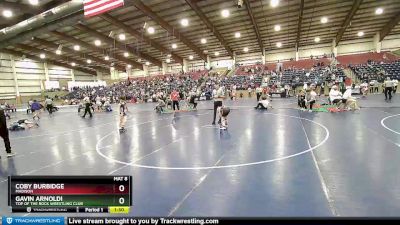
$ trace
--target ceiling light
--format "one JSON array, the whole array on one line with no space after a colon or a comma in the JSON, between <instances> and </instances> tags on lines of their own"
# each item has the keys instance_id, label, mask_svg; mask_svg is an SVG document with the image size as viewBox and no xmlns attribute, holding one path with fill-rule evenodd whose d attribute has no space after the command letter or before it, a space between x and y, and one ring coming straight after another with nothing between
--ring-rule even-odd
<instances>
[{"instance_id":1,"label":"ceiling light","mask_svg":"<svg viewBox=\"0 0 400 225\"><path fill-rule=\"evenodd\" d=\"M275 25L274 28L275 31L280 31L281 30L281 26L279 25Z\"/></svg>"},{"instance_id":2,"label":"ceiling light","mask_svg":"<svg viewBox=\"0 0 400 225\"><path fill-rule=\"evenodd\" d=\"M126 66L129 68L133 67L129 64Z\"/></svg>"},{"instance_id":3,"label":"ceiling light","mask_svg":"<svg viewBox=\"0 0 400 225\"><path fill-rule=\"evenodd\" d=\"M219 56L219 52L215 52L214 54L215 56Z\"/></svg>"},{"instance_id":4,"label":"ceiling light","mask_svg":"<svg viewBox=\"0 0 400 225\"><path fill-rule=\"evenodd\" d=\"M110 68L111 71L114 71L115 69L112 65Z\"/></svg>"},{"instance_id":5,"label":"ceiling light","mask_svg":"<svg viewBox=\"0 0 400 225\"><path fill-rule=\"evenodd\" d=\"M2 14L3 14L4 17L8 18L13 16L13 12L10 10L3 10Z\"/></svg>"},{"instance_id":6,"label":"ceiling light","mask_svg":"<svg viewBox=\"0 0 400 225\"><path fill-rule=\"evenodd\" d=\"M246 47L242 50L245 52L248 52L249 51L248 47Z\"/></svg>"},{"instance_id":7,"label":"ceiling light","mask_svg":"<svg viewBox=\"0 0 400 225\"><path fill-rule=\"evenodd\" d=\"M96 46L100 46L101 45L101 41L99 40L95 40L94 42Z\"/></svg>"},{"instance_id":8,"label":"ceiling light","mask_svg":"<svg viewBox=\"0 0 400 225\"><path fill-rule=\"evenodd\" d=\"M328 18L326 17L322 17L321 19L321 23L325 24L326 23L328 22Z\"/></svg>"},{"instance_id":9,"label":"ceiling light","mask_svg":"<svg viewBox=\"0 0 400 225\"><path fill-rule=\"evenodd\" d=\"M361 31L356 34L360 37L364 35L364 33L365 32Z\"/></svg>"},{"instance_id":10,"label":"ceiling light","mask_svg":"<svg viewBox=\"0 0 400 225\"><path fill-rule=\"evenodd\" d=\"M124 57L129 57L129 53L128 52L124 52Z\"/></svg>"},{"instance_id":11,"label":"ceiling light","mask_svg":"<svg viewBox=\"0 0 400 225\"><path fill-rule=\"evenodd\" d=\"M89 64L93 63L92 62L92 60L88 59L87 62Z\"/></svg>"},{"instance_id":12,"label":"ceiling light","mask_svg":"<svg viewBox=\"0 0 400 225\"><path fill-rule=\"evenodd\" d=\"M276 45L278 48L282 47L282 43L281 42L277 42Z\"/></svg>"},{"instance_id":13,"label":"ceiling light","mask_svg":"<svg viewBox=\"0 0 400 225\"><path fill-rule=\"evenodd\" d=\"M184 26L188 26L189 24L188 18L187 20L186 18L181 20L181 25Z\"/></svg>"},{"instance_id":14,"label":"ceiling light","mask_svg":"<svg viewBox=\"0 0 400 225\"><path fill-rule=\"evenodd\" d=\"M277 7L279 4L279 0L270 0L270 3L271 7Z\"/></svg>"},{"instance_id":15,"label":"ceiling light","mask_svg":"<svg viewBox=\"0 0 400 225\"><path fill-rule=\"evenodd\" d=\"M169 59L168 57L166 60L167 63L170 63L171 61L170 57Z\"/></svg>"},{"instance_id":16,"label":"ceiling light","mask_svg":"<svg viewBox=\"0 0 400 225\"><path fill-rule=\"evenodd\" d=\"M171 57L171 54L167 54L167 57Z\"/></svg>"},{"instance_id":17,"label":"ceiling light","mask_svg":"<svg viewBox=\"0 0 400 225\"><path fill-rule=\"evenodd\" d=\"M46 57L44 53L41 53L40 56L41 59L44 59Z\"/></svg>"},{"instance_id":18,"label":"ceiling light","mask_svg":"<svg viewBox=\"0 0 400 225\"><path fill-rule=\"evenodd\" d=\"M172 44L172 48L175 49L177 48L177 44L173 43L175 44Z\"/></svg>"},{"instance_id":19,"label":"ceiling light","mask_svg":"<svg viewBox=\"0 0 400 225\"><path fill-rule=\"evenodd\" d=\"M80 50L80 46L78 45L74 45L74 47L73 47L75 51L79 51Z\"/></svg>"},{"instance_id":20,"label":"ceiling light","mask_svg":"<svg viewBox=\"0 0 400 225\"><path fill-rule=\"evenodd\" d=\"M29 3L32 5L38 5L38 0L29 0Z\"/></svg>"},{"instance_id":21,"label":"ceiling light","mask_svg":"<svg viewBox=\"0 0 400 225\"><path fill-rule=\"evenodd\" d=\"M126 38L125 34L119 34L119 39L123 41L123 40L127 39Z\"/></svg>"},{"instance_id":22,"label":"ceiling light","mask_svg":"<svg viewBox=\"0 0 400 225\"><path fill-rule=\"evenodd\" d=\"M225 18L229 17L230 13L229 10L225 9L221 11L221 12L222 17L226 17Z\"/></svg>"},{"instance_id":23,"label":"ceiling light","mask_svg":"<svg viewBox=\"0 0 400 225\"><path fill-rule=\"evenodd\" d=\"M73 62L72 61L71 66L76 66L76 64L77 63Z\"/></svg>"},{"instance_id":24,"label":"ceiling light","mask_svg":"<svg viewBox=\"0 0 400 225\"><path fill-rule=\"evenodd\" d=\"M139 58L138 57L137 62L141 62L141 58Z\"/></svg>"},{"instance_id":25,"label":"ceiling light","mask_svg":"<svg viewBox=\"0 0 400 225\"><path fill-rule=\"evenodd\" d=\"M148 66L151 64L148 62L144 63Z\"/></svg>"},{"instance_id":26,"label":"ceiling light","mask_svg":"<svg viewBox=\"0 0 400 225\"><path fill-rule=\"evenodd\" d=\"M320 38L318 37L317 37L313 40L318 43L319 41L320 43Z\"/></svg>"},{"instance_id":27,"label":"ceiling light","mask_svg":"<svg viewBox=\"0 0 400 225\"><path fill-rule=\"evenodd\" d=\"M149 27L147 30L149 34L154 34L155 30L153 27Z\"/></svg>"},{"instance_id":28,"label":"ceiling light","mask_svg":"<svg viewBox=\"0 0 400 225\"><path fill-rule=\"evenodd\" d=\"M378 8L375 10L375 14L378 15L382 14L383 12L383 8Z\"/></svg>"},{"instance_id":29,"label":"ceiling light","mask_svg":"<svg viewBox=\"0 0 400 225\"><path fill-rule=\"evenodd\" d=\"M57 49L56 52L57 55L61 55L62 51L61 53L61 50Z\"/></svg>"},{"instance_id":30,"label":"ceiling light","mask_svg":"<svg viewBox=\"0 0 400 225\"><path fill-rule=\"evenodd\" d=\"M240 38L241 36L240 32L236 32L235 35L236 38Z\"/></svg>"},{"instance_id":31,"label":"ceiling light","mask_svg":"<svg viewBox=\"0 0 400 225\"><path fill-rule=\"evenodd\" d=\"M191 60L193 60L194 56L193 58L193 55L190 55L189 58Z\"/></svg>"},{"instance_id":32,"label":"ceiling light","mask_svg":"<svg viewBox=\"0 0 400 225\"><path fill-rule=\"evenodd\" d=\"M109 60L109 56L105 56L104 58L107 62Z\"/></svg>"},{"instance_id":33,"label":"ceiling light","mask_svg":"<svg viewBox=\"0 0 400 225\"><path fill-rule=\"evenodd\" d=\"M201 41L202 44L206 44L207 42L208 41L204 38L202 38Z\"/></svg>"}]
</instances>

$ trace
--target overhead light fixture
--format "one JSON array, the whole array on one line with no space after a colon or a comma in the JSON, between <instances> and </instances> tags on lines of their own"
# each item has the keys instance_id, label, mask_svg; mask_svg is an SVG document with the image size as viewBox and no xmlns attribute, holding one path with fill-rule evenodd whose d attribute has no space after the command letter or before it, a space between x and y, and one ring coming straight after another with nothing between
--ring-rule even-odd
<instances>
[{"instance_id":1,"label":"overhead light fixture","mask_svg":"<svg viewBox=\"0 0 400 225\"><path fill-rule=\"evenodd\" d=\"M38 5L39 1L38 3L38 0L29 0L29 3L32 5Z\"/></svg>"},{"instance_id":2,"label":"overhead light fixture","mask_svg":"<svg viewBox=\"0 0 400 225\"><path fill-rule=\"evenodd\" d=\"M245 52L248 52L249 51L248 47L246 47L242 50Z\"/></svg>"},{"instance_id":3,"label":"overhead light fixture","mask_svg":"<svg viewBox=\"0 0 400 225\"><path fill-rule=\"evenodd\" d=\"M171 61L170 57L169 59L168 57L166 60L167 63L170 63Z\"/></svg>"},{"instance_id":4,"label":"overhead light fixture","mask_svg":"<svg viewBox=\"0 0 400 225\"><path fill-rule=\"evenodd\" d=\"M236 32L235 35L236 38L240 38L241 37L241 33L240 32Z\"/></svg>"},{"instance_id":5,"label":"overhead light fixture","mask_svg":"<svg viewBox=\"0 0 400 225\"><path fill-rule=\"evenodd\" d=\"M74 45L74 47L73 47L75 51L79 51L80 50L80 46L78 45Z\"/></svg>"},{"instance_id":6,"label":"overhead light fixture","mask_svg":"<svg viewBox=\"0 0 400 225\"><path fill-rule=\"evenodd\" d=\"M129 53L128 52L124 52L124 57L129 57Z\"/></svg>"},{"instance_id":7,"label":"overhead light fixture","mask_svg":"<svg viewBox=\"0 0 400 225\"><path fill-rule=\"evenodd\" d=\"M188 19L185 18L181 20L181 25L184 26L188 26L189 24L189 23Z\"/></svg>"},{"instance_id":8,"label":"overhead light fixture","mask_svg":"<svg viewBox=\"0 0 400 225\"><path fill-rule=\"evenodd\" d=\"M123 34L119 34L119 39L123 41L123 40L127 39L126 38L125 34L121 33Z\"/></svg>"},{"instance_id":9,"label":"overhead light fixture","mask_svg":"<svg viewBox=\"0 0 400 225\"><path fill-rule=\"evenodd\" d=\"M76 64L77 63L73 62L72 61L71 66L75 67L73 66L76 66Z\"/></svg>"},{"instance_id":10,"label":"overhead light fixture","mask_svg":"<svg viewBox=\"0 0 400 225\"><path fill-rule=\"evenodd\" d=\"M219 56L219 52L215 52L214 54L215 56Z\"/></svg>"},{"instance_id":11,"label":"overhead light fixture","mask_svg":"<svg viewBox=\"0 0 400 225\"><path fill-rule=\"evenodd\" d=\"M40 56L41 59L44 59L46 57L44 53L41 53Z\"/></svg>"},{"instance_id":12,"label":"overhead light fixture","mask_svg":"<svg viewBox=\"0 0 400 225\"><path fill-rule=\"evenodd\" d=\"M193 55L190 55L189 58L191 60L193 60L194 56L193 58Z\"/></svg>"},{"instance_id":13,"label":"overhead light fixture","mask_svg":"<svg viewBox=\"0 0 400 225\"><path fill-rule=\"evenodd\" d=\"M378 8L375 10L375 14L378 15L382 14L383 12L383 8Z\"/></svg>"},{"instance_id":14,"label":"overhead light fixture","mask_svg":"<svg viewBox=\"0 0 400 225\"><path fill-rule=\"evenodd\" d=\"M133 67L129 64L126 66L129 68Z\"/></svg>"},{"instance_id":15,"label":"overhead light fixture","mask_svg":"<svg viewBox=\"0 0 400 225\"><path fill-rule=\"evenodd\" d=\"M320 38L318 37L317 37L313 40L317 43L320 42Z\"/></svg>"},{"instance_id":16,"label":"overhead light fixture","mask_svg":"<svg viewBox=\"0 0 400 225\"><path fill-rule=\"evenodd\" d=\"M137 62L141 62L141 58L139 58L138 57Z\"/></svg>"},{"instance_id":17,"label":"overhead light fixture","mask_svg":"<svg viewBox=\"0 0 400 225\"><path fill-rule=\"evenodd\" d=\"M226 17L225 18L229 17L230 13L231 12L227 9L225 9L221 11L221 12L222 17Z\"/></svg>"},{"instance_id":18,"label":"overhead light fixture","mask_svg":"<svg viewBox=\"0 0 400 225\"><path fill-rule=\"evenodd\" d=\"M101 41L99 40L95 40L94 43L96 46L100 46L101 45Z\"/></svg>"},{"instance_id":19,"label":"overhead light fixture","mask_svg":"<svg viewBox=\"0 0 400 225\"><path fill-rule=\"evenodd\" d=\"M147 22L144 22L143 29L146 29L147 25Z\"/></svg>"},{"instance_id":20,"label":"overhead light fixture","mask_svg":"<svg viewBox=\"0 0 400 225\"><path fill-rule=\"evenodd\" d=\"M61 50L57 49L56 52L57 55L61 55L62 54Z\"/></svg>"},{"instance_id":21,"label":"overhead light fixture","mask_svg":"<svg viewBox=\"0 0 400 225\"><path fill-rule=\"evenodd\" d=\"M281 42L277 42L276 45L278 48L282 47L282 43Z\"/></svg>"},{"instance_id":22,"label":"overhead light fixture","mask_svg":"<svg viewBox=\"0 0 400 225\"><path fill-rule=\"evenodd\" d=\"M321 19L321 23L325 24L326 23L328 22L328 18L326 17L322 17Z\"/></svg>"},{"instance_id":23,"label":"overhead light fixture","mask_svg":"<svg viewBox=\"0 0 400 225\"><path fill-rule=\"evenodd\" d=\"M144 63L148 66L151 64L148 62Z\"/></svg>"},{"instance_id":24,"label":"overhead light fixture","mask_svg":"<svg viewBox=\"0 0 400 225\"><path fill-rule=\"evenodd\" d=\"M89 58L87 61L88 64L91 64L92 62L91 58L90 60Z\"/></svg>"},{"instance_id":25,"label":"overhead light fixture","mask_svg":"<svg viewBox=\"0 0 400 225\"><path fill-rule=\"evenodd\" d=\"M149 34L154 34L155 30L153 27L149 27L147 30Z\"/></svg>"},{"instance_id":26,"label":"overhead light fixture","mask_svg":"<svg viewBox=\"0 0 400 225\"><path fill-rule=\"evenodd\" d=\"M274 28L275 31L280 31L281 30L281 26L279 25L275 25Z\"/></svg>"},{"instance_id":27,"label":"overhead light fixture","mask_svg":"<svg viewBox=\"0 0 400 225\"><path fill-rule=\"evenodd\" d=\"M111 71L114 71L115 69L112 65L110 68Z\"/></svg>"},{"instance_id":28,"label":"overhead light fixture","mask_svg":"<svg viewBox=\"0 0 400 225\"><path fill-rule=\"evenodd\" d=\"M360 37L364 35L364 33L365 32L361 31L356 34Z\"/></svg>"},{"instance_id":29,"label":"overhead light fixture","mask_svg":"<svg viewBox=\"0 0 400 225\"><path fill-rule=\"evenodd\" d=\"M172 44L172 48L175 49L177 48L177 44L173 43L175 44Z\"/></svg>"},{"instance_id":30,"label":"overhead light fixture","mask_svg":"<svg viewBox=\"0 0 400 225\"><path fill-rule=\"evenodd\" d=\"M277 7L279 4L279 0L270 0L270 6L273 7Z\"/></svg>"},{"instance_id":31,"label":"overhead light fixture","mask_svg":"<svg viewBox=\"0 0 400 225\"><path fill-rule=\"evenodd\" d=\"M114 32L112 31L111 30L108 36L108 37L113 38L114 36Z\"/></svg>"},{"instance_id":32,"label":"overhead light fixture","mask_svg":"<svg viewBox=\"0 0 400 225\"><path fill-rule=\"evenodd\" d=\"M11 10L5 9L5 11L4 9L2 13L4 17L9 18L13 16L13 12Z\"/></svg>"},{"instance_id":33,"label":"overhead light fixture","mask_svg":"<svg viewBox=\"0 0 400 225\"><path fill-rule=\"evenodd\" d=\"M207 43L207 39L203 38L202 37L201 42L202 44L206 44Z\"/></svg>"},{"instance_id":34,"label":"overhead light fixture","mask_svg":"<svg viewBox=\"0 0 400 225\"><path fill-rule=\"evenodd\" d=\"M109 60L109 56L105 56L104 58L107 62Z\"/></svg>"}]
</instances>

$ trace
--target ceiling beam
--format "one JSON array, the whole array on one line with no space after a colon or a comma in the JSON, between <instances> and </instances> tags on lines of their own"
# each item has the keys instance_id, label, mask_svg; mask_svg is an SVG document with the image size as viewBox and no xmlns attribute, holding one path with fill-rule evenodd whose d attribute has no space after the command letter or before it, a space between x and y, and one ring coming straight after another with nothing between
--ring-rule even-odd
<instances>
[{"instance_id":1,"label":"ceiling beam","mask_svg":"<svg viewBox=\"0 0 400 225\"><path fill-rule=\"evenodd\" d=\"M244 2L246 5L247 11L252 23L253 28L257 38L258 43L262 53L263 56L264 54L264 48L263 43L259 30L257 22L255 20L252 10L250 2L248 0L244 0Z\"/></svg>"},{"instance_id":2,"label":"ceiling beam","mask_svg":"<svg viewBox=\"0 0 400 225\"><path fill-rule=\"evenodd\" d=\"M151 18L157 23L171 34L182 42L188 47L192 50L201 58L205 61L207 61L207 56L203 53L201 49L196 46L176 29L163 19L155 13L148 7L141 2L141 0L131 0L135 7Z\"/></svg>"},{"instance_id":3,"label":"ceiling beam","mask_svg":"<svg viewBox=\"0 0 400 225\"><path fill-rule=\"evenodd\" d=\"M97 31L97 30L92 29L82 24L78 24L74 26L82 31L86 32L92 36L101 39L103 42L115 47L122 51L127 51L132 54L136 55L141 58L146 60L159 67L162 67L162 62L155 58L141 52L131 47L130 47L126 44L120 42Z\"/></svg>"},{"instance_id":4,"label":"ceiling beam","mask_svg":"<svg viewBox=\"0 0 400 225\"><path fill-rule=\"evenodd\" d=\"M398 12L388 23L384 25L382 29L380 30L379 35L379 41L381 42L391 31L400 21L400 12Z\"/></svg>"},{"instance_id":5,"label":"ceiling beam","mask_svg":"<svg viewBox=\"0 0 400 225\"><path fill-rule=\"evenodd\" d=\"M304 5L304 0L301 0L300 5L300 12L299 16L297 29L296 44L296 51L298 51L300 39L301 30L301 26L303 17Z\"/></svg>"},{"instance_id":6,"label":"ceiling beam","mask_svg":"<svg viewBox=\"0 0 400 225\"><path fill-rule=\"evenodd\" d=\"M65 34L57 31L52 31L51 34L62 40L79 45L84 48L100 54L104 54L104 52L102 49L87 43L78 39ZM114 55L108 57L113 58L124 63L129 64L134 68L138 69L143 70L143 65L133 60L131 60L122 56Z\"/></svg>"},{"instance_id":7,"label":"ceiling beam","mask_svg":"<svg viewBox=\"0 0 400 225\"><path fill-rule=\"evenodd\" d=\"M89 70L84 68L76 67L71 66L71 65L53 60L49 59L46 59L45 61L53 65L59 66L79 71L96 76L97 75L96 71ZM16 56L21 57L25 55L26 57L36 61L42 61L44 60L39 57L35 56L31 54L26 53L19 51L7 49L1 49L0 52L7 53L5 54L10 54Z\"/></svg>"},{"instance_id":8,"label":"ceiling beam","mask_svg":"<svg viewBox=\"0 0 400 225\"><path fill-rule=\"evenodd\" d=\"M163 53L169 53L170 51L157 42L145 36L140 32L134 29L127 25L110 15L106 13L101 15L100 16L100 17L117 27L123 30L124 30L124 32L128 33L137 39L143 41L152 47L158 50ZM175 53L171 53L171 57L178 63L183 64L183 59Z\"/></svg>"},{"instance_id":9,"label":"ceiling beam","mask_svg":"<svg viewBox=\"0 0 400 225\"><path fill-rule=\"evenodd\" d=\"M89 58L93 63L97 63L96 62L101 66L107 68L111 67L110 66L110 62L108 61L106 61L97 57L91 56L87 54L83 57L80 56L80 58L88 60ZM59 45L52 42L50 42L46 40L38 38L34 38L33 42L51 49L58 49ZM72 49L65 47L63 47L62 52L73 55L77 55L78 52ZM115 68L120 71L125 71L126 69L125 67L116 65Z\"/></svg>"},{"instance_id":10,"label":"ceiling beam","mask_svg":"<svg viewBox=\"0 0 400 225\"><path fill-rule=\"evenodd\" d=\"M363 0L354 0L354 2L351 9L347 15L336 36L335 40L335 44L337 47L345 31L350 24L350 23L352 19L356 13L361 4L362 4Z\"/></svg>"},{"instance_id":11,"label":"ceiling beam","mask_svg":"<svg viewBox=\"0 0 400 225\"><path fill-rule=\"evenodd\" d=\"M196 1L192 0L186 0L187 4L195 11L197 15L203 22L212 33L213 31L214 36L218 39L221 44L226 50L231 58L233 58L233 52L217 29L216 29L212 23L201 10L196 3Z\"/></svg>"},{"instance_id":12,"label":"ceiling beam","mask_svg":"<svg viewBox=\"0 0 400 225\"><path fill-rule=\"evenodd\" d=\"M43 53L46 54L46 58L51 57L49 58L63 61L72 61L82 67L87 67L94 70L98 70L102 72L109 73L110 71L106 69L102 68L96 68L88 66L87 62L74 58L71 60L64 56L58 55L50 51L44 50L27 45L23 44L17 44L13 47L17 48L37 54Z\"/></svg>"}]
</instances>

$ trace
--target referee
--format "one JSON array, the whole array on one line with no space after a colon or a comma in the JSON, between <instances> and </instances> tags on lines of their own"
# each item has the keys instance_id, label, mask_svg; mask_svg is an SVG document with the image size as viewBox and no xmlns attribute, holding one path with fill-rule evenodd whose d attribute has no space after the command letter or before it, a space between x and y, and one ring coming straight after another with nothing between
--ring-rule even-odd
<instances>
[{"instance_id":1,"label":"referee","mask_svg":"<svg viewBox=\"0 0 400 225\"><path fill-rule=\"evenodd\" d=\"M216 116L218 107L220 107L222 106L222 102L225 97L225 95L223 87L221 86L216 85L216 89L217 89L216 93L214 97L214 113L212 125L215 125ZM221 122L219 119L218 123L220 124Z\"/></svg>"},{"instance_id":2,"label":"referee","mask_svg":"<svg viewBox=\"0 0 400 225\"><path fill-rule=\"evenodd\" d=\"M7 157L11 157L15 155L15 153L12 153L11 148L9 137L8 129L7 127L5 114L3 109L0 109L0 136L3 138L6 150L7 156Z\"/></svg>"}]
</instances>

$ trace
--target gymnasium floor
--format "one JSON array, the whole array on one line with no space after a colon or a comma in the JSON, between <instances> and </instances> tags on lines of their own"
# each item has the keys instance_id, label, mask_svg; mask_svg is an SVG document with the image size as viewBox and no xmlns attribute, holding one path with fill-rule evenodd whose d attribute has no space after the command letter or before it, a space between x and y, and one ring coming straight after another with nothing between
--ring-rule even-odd
<instances>
[{"instance_id":1,"label":"gymnasium floor","mask_svg":"<svg viewBox=\"0 0 400 225\"><path fill-rule=\"evenodd\" d=\"M127 132L120 135L117 130L118 113L96 113L92 119L79 117L75 108L64 108L50 117L44 112L38 129L10 133L13 149L18 155L10 159L5 159L5 152L1 146L0 181L0 215L11 215L6 203L7 195L7 176L12 174L25 175L108 175L106 174L133 175L133 205L130 216L291 216L400 216L400 100L398 95L389 103L383 102L383 95L374 95L360 101L362 109L356 112L334 113L310 113L297 110L294 99L273 99L273 109L266 112L254 110L255 100L225 101L232 108L229 118L229 129L223 132L210 125L212 117L212 102L199 102L199 111L158 115L153 110L153 104L131 105L127 125ZM11 120L27 117L21 112Z\"/></svg>"}]
</instances>

